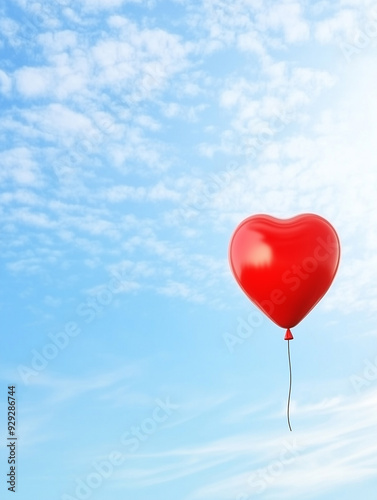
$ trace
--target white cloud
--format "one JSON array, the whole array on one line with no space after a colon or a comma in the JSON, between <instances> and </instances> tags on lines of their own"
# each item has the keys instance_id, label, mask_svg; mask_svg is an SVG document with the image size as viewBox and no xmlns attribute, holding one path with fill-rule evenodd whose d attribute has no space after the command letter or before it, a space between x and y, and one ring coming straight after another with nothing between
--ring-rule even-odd
<instances>
[{"instance_id":1,"label":"white cloud","mask_svg":"<svg viewBox=\"0 0 377 500\"><path fill-rule=\"evenodd\" d=\"M307 40L309 38L310 32L309 24L303 19L302 7L299 2L289 0L275 4L274 4L260 13L257 18L257 22L260 29L282 29L284 33L284 38L287 43L293 43Z\"/></svg>"},{"instance_id":2,"label":"white cloud","mask_svg":"<svg viewBox=\"0 0 377 500\"><path fill-rule=\"evenodd\" d=\"M19 259L13 262L7 263L7 269L12 273L19 273L23 275L36 274L40 273L42 268L41 263L42 265L41 259L36 257L32 257L34 258Z\"/></svg>"},{"instance_id":3,"label":"white cloud","mask_svg":"<svg viewBox=\"0 0 377 500\"><path fill-rule=\"evenodd\" d=\"M135 123L136 123L144 128L144 129L156 131L161 129L161 125L155 120L149 116L147 115L140 115L135 118Z\"/></svg>"},{"instance_id":4,"label":"white cloud","mask_svg":"<svg viewBox=\"0 0 377 500\"><path fill-rule=\"evenodd\" d=\"M263 150L270 144L275 144L276 139L286 131L292 123L296 124L298 120L302 120L301 115L305 116L307 108L322 91L332 87L335 83L335 78L325 71L314 70L308 67L290 67L286 62L276 63L270 62L263 67L262 77L258 81L248 82L245 78L231 79L226 83L219 96L219 102L230 114L229 120L231 127L222 132L221 138L216 137L216 144L201 143L201 153L211 156L217 151L253 159L257 153Z\"/></svg>"},{"instance_id":5,"label":"white cloud","mask_svg":"<svg viewBox=\"0 0 377 500\"><path fill-rule=\"evenodd\" d=\"M160 103L161 111L164 116L171 119L174 118L192 123L197 122L200 118L203 112L209 105L204 104L194 105L184 105L174 102Z\"/></svg>"},{"instance_id":6,"label":"white cloud","mask_svg":"<svg viewBox=\"0 0 377 500\"><path fill-rule=\"evenodd\" d=\"M54 222L52 222L46 214L42 213L33 213L28 210L24 209L18 209L15 215L15 219L24 224L25 224L40 228L51 228L55 226Z\"/></svg>"},{"instance_id":7,"label":"white cloud","mask_svg":"<svg viewBox=\"0 0 377 500\"><path fill-rule=\"evenodd\" d=\"M315 27L315 38L321 43L333 43L343 39L344 41L348 40L355 34L357 27L357 22L358 22L355 11L348 9L337 12L332 18L328 18L321 21L318 21Z\"/></svg>"},{"instance_id":8,"label":"white cloud","mask_svg":"<svg viewBox=\"0 0 377 500\"><path fill-rule=\"evenodd\" d=\"M35 186L40 185L41 178L37 162L35 161L31 152L27 147L19 147L13 149L7 150L0 153L0 176L2 180L9 179L20 185L26 185Z\"/></svg>"},{"instance_id":9,"label":"white cloud","mask_svg":"<svg viewBox=\"0 0 377 500\"><path fill-rule=\"evenodd\" d=\"M174 201L178 201L181 197L178 192L168 188L161 182L159 182L151 188L148 193L148 199L155 201L163 201L167 200Z\"/></svg>"},{"instance_id":10,"label":"white cloud","mask_svg":"<svg viewBox=\"0 0 377 500\"><path fill-rule=\"evenodd\" d=\"M51 71L47 68L24 67L15 73L15 79L17 88L20 93L26 97L39 97L45 95L49 91L52 84L52 78Z\"/></svg>"},{"instance_id":11,"label":"white cloud","mask_svg":"<svg viewBox=\"0 0 377 500\"><path fill-rule=\"evenodd\" d=\"M70 98L74 92L83 91L88 83L88 68L87 60L80 54L76 54L75 59L69 59L66 55L56 57L51 66L37 67L23 67L15 72L14 76L17 89L25 98L38 98L50 96L54 96L60 100Z\"/></svg>"},{"instance_id":12,"label":"white cloud","mask_svg":"<svg viewBox=\"0 0 377 500\"><path fill-rule=\"evenodd\" d=\"M7 74L7 73L2 70L0 70L0 93L5 94L9 94L12 86L12 82L10 77Z\"/></svg>"},{"instance_id":13,"label":"white cloud","mask_svg":"<svg viewBox=\"0 0 377 500\"><path fill-rule=\"evenodd\" d=\"M320 43L329 44L336 44L344 51L347 44L352 45L348 48L356 51L362 50L372 42L376 35L377 31L377 9L373 1L365 0L367 1L349 1L339 2L339 8L333 13L332 17L326 17L315 24L315 37Z\"/></svg>"},{"instance_id":14,"label":"white cloud","mask_svg":"<svg viewBox=\"0 0 377 500\"><path fill-rule=\"evenodd\" d=\"M19 203L25 205L35 206L39 205L43 205L43 199L33 192L29 190L21 189L16 189L11 192L9 191L1 193L0 197L1 203L5 204L9 204L14 202Z\"/></svg>"},{"instance_id":15,"label":"white cloud","mask_svg":"<svg viewBox=\"0 0 377 500\"><path fill-rule=\"evenodd\" d=\"M238 47L243 51L253 52L259 55L265 55L266 53L264 46L259 35L256 31L252 31L247 33L243 33L238 36Z\"/></svg>"},{"instance_id":16,"label":"white cloud","mask_svg":"<svg viewBox=\"0 0 377 500\"><path fill-rule=\"evenodd\" d=\"M6 61L0 71L0 91L6 99L0 126L3 150L0 154L4 232L10 248L4 256L9 273L40 274L50 265L64 272L67 288L78 281L74 266L82 261L83 277L104 268L125 277L122 293L159 293L169 302L182 301L211 304L214 308L228 302L231 279L226 254L228 234L243 217L264 211L283 218L304 211L317 212L329 219L341 234L342 260L339 273L322 307L344 313L377 309L377 300L376 173L375 144L377 135L376 64L374 56L360 51L347 69L320 44L337 42L365 27L356 0L311 5L296 1L218 0L179 3L186 15L174 20L164 11L159 25L160 8L134 22L125 17L126 1L66 0L44 3L22 0L17 2L38 15L39 36L24 42L16 25L2 23L21 57ZM374 479L377 448L370 436L375 434L375 392L363 396L292 404L292 416L309 431L294 431L301 447L298 460L271 484L266 495L291 498L291 484L296 484L299 498L353 482ZM182 478L190 479L201 471L209 471L204 484L194 487L189 499L235 498L237 492L255 495L249 476L274 462L281 451L281 432L261 430L193 444L189 433L179 433L189 444L135 456L116 476L121 487L154 485ZM68 402L85 395L113 404L149 400L124 390L124 384L138 373L130 370L73 378L41 374L33 385L51 393L48 402ZM267 414L274 425L280 407L273 416L270 402L259 406L229 407L229 415L219 414L219 421L227 426ZM44 306L57 307L59 300L46 290L40 298ZM166 429L186 425L194 417L188 411L179 422L170 422ZM97 295L107 285L91 286L82 284L88 294ZM317 8L318 21L309 20L313 8ZM145 2L134 11L146 13ZM41 311L34 310L35 318L41 321ZM314 33L314 45L305 44ZM151 439L151 448L162 443Z\"/></svg>"},{"instance_id":17,"label":"white cloud","mask_svg":"<svg viewBox=\"0 0 377 500\"><path fill-rule=\"evenodd\" d=\"M176 201L180 198L180 194L178 192L171 189L161 182L149 187L144 186L142 187L137 187L125 185L119 185L111 187L98 196L103 197L108 201L112 203L118 203L126 200L139 201L150 201L154 202L163 201Z\"/></svg>"},{"instance_id":18,"label":"white cloud","mask_svg":"<svg viewBox=\"0 0 377 500\"><path fill-rule=\"evenodd\" d=\"M48 141L52 141L55 143L59 141L66 146L75 143L79 145L70 152L81 154L95 148L98 144L99 139L102 135L89 118L83 114L61 104L49 104L44 107L36 107L23 111L23 117L33 128L41 133L43 138Z\"/></svg>"},{"instance_id":19,"label":"white cloud","mask_svg":"<svg viewBox=\"0 0 377 500\"><path fill-rule=\"evenodd\" d=\"M305 19L302 4L296 1L290 0L283 2L267 2L244 0L238 0L230 4L223 0L208 1L203 2L202 8L194 9L190 17L190 23L196 26L204 26L208 31L208 38L203 44L203 51L208 53L219 50L225 46L237 45L242 51L253 52L257 55L268 59L267 48L272 46L283 48L284 44L288 44L307 41L310 35L310 29L309 22ZM282 41L275 36L282 36Z\"/></svg>"},{"instance_id":20,"label":"white cloud","mask_svg":"<svg viewBox=\"0 0 377 500\"><path fill-rule=\"evenodd\" d=\"M160 29L141 28L126 18L118 16L109 17L109 23L117 32L104 34L94 43L81 34L76 33L71 30L57 30L53 32L48 31L37 36L35 42L41 46L46 57L46 64L42 66L25 66L18 69L14 75L17 89L26 98L36 98L53 95L60 100L70 98L75 94L92 94L100 89L112 87L122 100L125 90L136 104L141 99L149 99L156 90L162 90L171 76L189 67L187 57L191 50L191 46L182 41L179 36ZM190 91L194 89L199 90L193 85Z\"/></svg>"},{"instance_id":21,"label":"white cloud","mask_svg":"<svg viewBox=\"0 0 377 500\"><path fill-rule=\"evenodd\" d=\"M105 17L105 27L94 40L87 37L84 30L60 29L43 33L34 42L43 52L37 66L24 66L14 72L14 85L26 99L43 98L38 103L5 115L2 124L3 130L18 146L2 154L1 178L36 188L51 177L51 185L39 198L53 215L31 208L38 201L24 194L2 199L7 203L24 203L30 208L21 212L24 222L46 230L53 219L61 234L73 233L70 238L93 258L94 252L107 252L99 242L90 247L90 238L99 236L122 241L126 252L145 251L157 258L168 256L181 273L174 284L167 281L169 266L163 267L164 276L160 286L164 292L188 297L193 289L211 293L199 279L192 284L195 261L189 258L189 269L183 267L184 243L170 246L154 232L145 245L137 229L131 237L116 213L120 204L129 211L153 208L150 215L161 231L174 226L184 240L198 238L207 222L214 231L223 232L243 216L262 211L288 216L299 211L316 211L333 220L349 242L354 234L345 221L350 219L354 225L367 209L372 213L373 188L375 181L370 155L375 129L373 89L366 83L375 81L373 59L365 63L354 74L368 76L357 100L352 92L342 100L349 104L324 110L319 97L337 83L340 87L350 77L335 70L331 72L287 60L275 60L270 52L275 43L293 43L306 40L309 33L302 5L292 1L265 6L264 2L239 0L232 4L219 0L188 7L188 29L199 30L198 43L150 23L138 24L121 15ZM242 57L248 58L250 49L261 56L252 72L234 72L225 79L209 77L204 64L208 55L204 48L213 42L242 50ZM361 307L361 287L367 285L367 277L355 260L355 286L351 284L351 275L338 279L346 291L342 299L336 286L328 304ZM204 138L199 127L190 137L191 158L181 157L175 124L180 118L190 123L204 115L208 112L202 129L214 132ZM195 151L211 159L214 167L219 169L218 180L206 175L196 162L210 163L195 156ZM222 174L216 153L227 155L239 163ZM12 92L11 74L2 71L0 79L3 90ZM212 125L217 106L221 106L225 124ZM368 238L368 260L375 249L375 241ZM59 208L48 200L56 197L67 201ZM367 164L361 177L354 165ZM105 210L97 211L96 204L111 203ZM27 142L30 149L18 148L20 141ZM199 65L191 71L191 57ZM204 266L198 265L204 276L209 276ZM22 221L12 216L10 222ZM364 95L369 95L366 107Z\"/></svg>"},{"instance_id":22,"label":"white cloud","mask_svg":"<svg viewBox=\"0 0 377 500\"><path fill-rule=\"evenodd\" d=\"M332 101L331 110L325 110L312 118L313 130L301 135L284 134L285 128L261 141L260 146L249 151L254 153L249 160L246 146L244 162L223 174L227 181L219 184L205 200L205 208L218 215L212 222L220 228L230 220L234 224L251 213L271 213L277 216L286 217L302 212L314 212L322 214L332 222L338 230L343 247L355 248L356 240L362 249L358 256L347 250L342 254L342 264L327 305L346 312L375 308L377 297L374 284L377 279L375 257L376 251L375 240L369 237L370 227L377 224L377 212L375 202L375 191L377 184L376 161L371 153L375 148L375 139L377 132L377 105L373 83L376 77L377 67L373 58L366 54L342 75L347 84L343 84L341 93L334 87L337 97L336 102ZM243 136L250 130L258 131L260 116L269 115L274 107L265 106L266 96L249 104L242 93L237 102L245 102L236 110L236 116L233 122L239 132L238 141L242 144ZM293 96L295 81L299 87L305 88L310 82L314 89L327 88L334 80L327 75L302 69L293 71L291 83L294 87L286 92ZM365 77L360 81L361 73ZM278 100L276 107L282 104Z\"/></svg>"},{"instance_id":23,"label":"white cloud","mask_svg":"<svg viewBox=\"0 0 377 500\"><path fill-rule=\"evenodd\" d=\"M139 3L143 0L79 0L82 5L85 9L92 10L102 10L113 9L121 7L125 3ZM149 3L151 2L146 2Z\"/></svg>"},{"instance_id":24,"label":"white cloud","mask_svg":"<svg viewBox=\"0 0 377 500\"><path fill-rule=\"evenodd\" d=\"M123 89L131 84L135 86L135 79L137 80L136 89L141 96L147 96L156 89L162 88L170 76L188 67L187 57L190 51L190 45L183 43L179 37L160 29L140 29L133 23L126 18L116 16L109 19L109 24L117 29L119 33L119 37L110 38L108 37L98 42L92 49L94 62L96 66L97 80L101 85L118 84Z\"/></svg>"},{"instance_id":25,"label":"white cloud","mask_svg":"<svg viewBox=\"0 0 377 500\"><path fill-rule=\"evenodd\" d=\"M168 280L167 284L161 287L157 288L157 292L170 297L175 297L187 299L190 302L198 302L200 303L205 301L205 296L196 290L191 288L185 283L179 282L172 280Z\"/></svg>"},{"instance_id":26,"label":"white cloud","mask_svg":"<svg viewBox=\"0 0 377 500\"><path fill-rule=\"evenodd\" d=\"M0 31L3 37L5 37L11 45L13 45L17 44L17 35L19 31L19 27L18 23L14 21L14 20L7 17L1 17L0 20Z\"/></svg>"},{"instance_id":27,"label":"white cloud","mask_svg":"<svg viewBox=\"0 0 377 500\"><path fill-rule=\"evenodd\" d=\"M63 31L51 32L47 32L42 34L38 36L37 40L43 47L47 55L49 56L67 51L67 50L76 48L78 45L78 34L71 30L61 30Z\"/></svg>"},{"instance_id":28,"label":"white cloud","mask_svg":"<svg viewBox=\"0 0 377 500\"><path fill-rule=\"evenodd\" d=\"M141 200L145 198L145 187L139 187L139 188L132 186L122 185L118 185L108 189L104 194L104 195L108 201L114 203L121 202L125 200Z\"/></svg>"}]
</instances>

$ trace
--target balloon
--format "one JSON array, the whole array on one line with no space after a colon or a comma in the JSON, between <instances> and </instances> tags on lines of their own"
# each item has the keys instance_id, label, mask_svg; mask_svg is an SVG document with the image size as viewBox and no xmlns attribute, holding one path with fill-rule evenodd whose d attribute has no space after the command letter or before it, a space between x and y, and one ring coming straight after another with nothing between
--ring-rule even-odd
<instances>
[{"instance_id":1,"label":"balloon","mask_svg":"<svg viewBox=\"0 0 377 500\"><path fill-rule=\"evenodd\" d=\"M340 243L336 231L326 219L314 214L303 214L287 219L278 219L268 215L253 215L244 220L236 229L231 239L229 251L230 266L237 282L249 299L273 321L279 326L287 329L286 340L294 338L289 329L295 326L310 312L326 293L332 283L338 268L340 256Z\"/></svg>"}]
</instances>

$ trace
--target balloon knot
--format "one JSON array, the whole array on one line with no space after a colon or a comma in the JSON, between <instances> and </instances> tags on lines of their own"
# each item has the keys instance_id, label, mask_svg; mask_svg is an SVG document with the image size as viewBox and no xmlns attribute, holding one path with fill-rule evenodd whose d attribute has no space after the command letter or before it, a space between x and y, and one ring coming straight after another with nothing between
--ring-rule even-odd
<instances>
[{"instance_id":1,"label":"balloon knot","mask_svg":"<svg viewBox=\"0 0 377 500\"><path fill-rule=\"evenodd\" d=\"M285 335L284 340L290 340L294 339L294 338L289 328L288 328Z\"/></svg>"}]
</instances>

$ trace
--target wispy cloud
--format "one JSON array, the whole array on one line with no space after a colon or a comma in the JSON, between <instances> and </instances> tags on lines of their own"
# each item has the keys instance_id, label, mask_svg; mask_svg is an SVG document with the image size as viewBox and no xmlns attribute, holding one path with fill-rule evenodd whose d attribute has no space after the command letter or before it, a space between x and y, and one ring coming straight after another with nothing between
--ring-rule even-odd
<instances>
[{"instance_id":1,"label":"wispy cloud","mask_svg":"<svg viewBox=\"0 0 377 500\"><path fill-rule=\"evenodd\" d=\"M131 487L145 487L155 484L173 481L181 477L190 476L204 470L212 469L227 464L226 471L222 467L221 478L216 480L194 490L185 499L216 498L236 498L244 493L245 499L258 494L257 481L264 477L259 473L267 470L268 466L279 461L282 451L295 457L294 464L290 465L288 459L283 473L270 474L270 482L265 483L265 492L272 498L291 498L291 486L295 483L295 491L303 498L310 498L338 487L373 478L376 473L377 444L370 438L377 431L374 411L377 395L376 391L370 391L359 397L344 397L331 401L324 401L298 408L295 414L296 421L303 419L311 421L310 430L295 430L293 434L284 436L280 433L264 430L257 433L246 433L206 442L201 445L174 448L155 453L141 454L123 472L119 471L116 478ZM158 460L162 465L156 469L153 464ZM137 464L141 462L152 465L141 467ZM242 467L236 465L242 456Z\"/></svg>"},{"instance_id":2,"label":"wispy cloud","mask_svg":"<svg viewBox=\"0 0 377 500\"><path fill-rule=\"evenodd\" d=\"M297 497L339 496L347 485L372 482L376 475L375 414L376 392L364 360L373 334L371 327L377 304L376 169L377 100L376 96L377 64L372 50L376 44L376 11L373 0L322 2L242 0L167 1L89 0L21 0L5 3L0 10L0 91L2 118L0 123L1 249L5 277L1 308L5 317L4 364L25 360L34 346L52 356L57 349L42 344L40 326L48 323L53 339L67 319L68 308L85 305L85 300L109 304L117 293L105 330L121 338L121 305L128 304L125 317L134 332L146 330L156 344L145 346L142 334L129 339L129 352L114 354L114 346L104 337L79 341L100 342L103 358L111 368L98 369L84 351L85 364L75 365L70 356L62 356L31 379L20 403L20 430L24 445L43 461L38 448L59 440L59 447L51 447L48 458L66 454L72 473L71 493L78 469L86 481L95 469L90 465L94 456L109 459L109 439L138 435L133 418L146 430L136 441L140 449L115 471L109 488L118 489L116 499L135 487L146 498L154 488L186 500L209 499L292 498L292 483ZM184 319L193 314L206 335L208 321L240 330L234 309L244 307L230 274L226 251L232 231L243 217L262 212L285 218L301 212L317 212L330 220L338 231L342 247L341 266L332 288L316 309L334 326L337 342L348 325L368 311L370 324L361 322L360 342L353 344L357 372L367 380L359 394L315 398L323 387L323 372L314 383L302 382L302 399L293 401L294 433L280 432L285 409L270 401L236 404L230 388L250 362L240 348L230 358L225 349L213 350L201 376L191 381L194 358L178 366L188 383L174 390L183 399L174 417L141 446L150 430L157 427L152 408L155 394L170 384L173 368L161 360L161 353L177 364L181 358L165 330L161 346L159 323L151 321L146 300L156 297L161 315L179 323L162 305L176 301ZM67 412L74 423L79 401L84 423L79 445L73 431L65 444L59 425ZM337 378L344 363L335 356L329 371ZM56 498L55 481L40 494ZM105 416L99 423L90 412L96 406ZM15 380L12 370L2 373L3 381ZM337 388L347 380L324 382ZM30 471L35 483L42 484L39 476ZM224 369L232 373L223 384Z\"/></svg>"},{"instance_id":3,"label":"wispy cloud","mask_svg":"<svg viewBox=\"0 0 377 500\"><path fill-rule=\"evenodd\" d=\"M62 403L66 403L76 398L84 395L88 393L95 393L96 399L101 399L109 390L113 391L120 384L130 383L131 379L140 374L140 367L134 363L119 369L112 371L97 373L92 375L82 376L74 378L46 372L42 373L37 377L33 377L30 381L29 385L31 390L38 387L47 389L50 393L48 399L50 404Z\"/></svg>"}]
</instances>

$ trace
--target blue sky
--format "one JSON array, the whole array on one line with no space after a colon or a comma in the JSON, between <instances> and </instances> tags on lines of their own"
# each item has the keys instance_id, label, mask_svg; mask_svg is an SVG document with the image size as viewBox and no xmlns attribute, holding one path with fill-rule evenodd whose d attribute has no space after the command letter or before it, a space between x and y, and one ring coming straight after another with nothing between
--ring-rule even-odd
<instances>
[{"instance_id":1,"label":"blue sky","mask_svg":"<svg viewBox=\"0 0 377 500\"><path fill-rule=\"evenodd\" d=\"M376 338L377 273L376 146L377 124L377 8L375 2L346 0L312 2L244 0L163 1L87 0L6 0L0 8L0 40L1 318L0 374L3 388L0 418L4 444L6 431L6 387L15 383L18 410L17 497L21 500L148 499L207 500L375 498L377 483L377 355ZM284 219L304 212L318 213L335 225L342 244L342 258L334 285L316 308L295 329L292 343L293 385L290 434L285 416L288 387L288 364L284 331L265 318L244 296L231 275L227 258L229 238L240 221L250 215L264 212ZM6 495L7 453L1 448L2 494Z\"/></svg>"}]
</instances>

